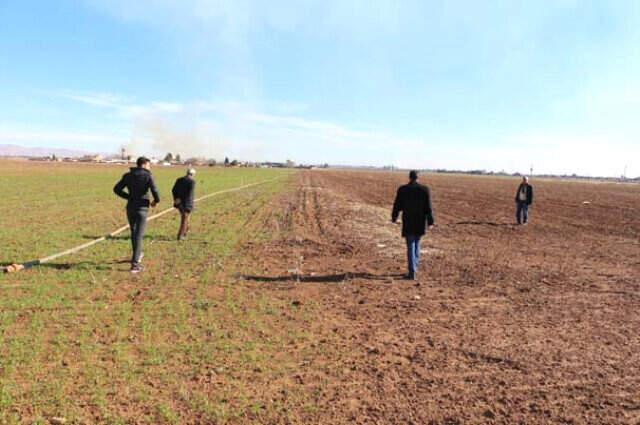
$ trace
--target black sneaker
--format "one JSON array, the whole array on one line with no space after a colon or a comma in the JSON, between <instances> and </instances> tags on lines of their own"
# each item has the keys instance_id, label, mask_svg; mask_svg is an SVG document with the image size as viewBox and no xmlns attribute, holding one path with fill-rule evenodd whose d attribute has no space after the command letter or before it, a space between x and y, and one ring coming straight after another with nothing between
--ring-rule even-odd
<instances>
[{"instance_id":1,"label":"black sneaker","mask_svg":"<svg viewBox=\"0 0 640 425\"><path fill-rule=\"evenodd\" d=\"M142 268L140 264L138 263L131 265L130 273L135 273L133 274L140 273L142 270Z\"/></svg>"},{"instance_id":2,"label":"black sneaker","mask_svg":"<svg viewBox=\"0 0 640 425\"><path fill-rule=\"evenodd\" d=\"M404 275L404 279L409 280L417 280L417 274L415 273L408 273Z\"/></svg>"}]
</instances>

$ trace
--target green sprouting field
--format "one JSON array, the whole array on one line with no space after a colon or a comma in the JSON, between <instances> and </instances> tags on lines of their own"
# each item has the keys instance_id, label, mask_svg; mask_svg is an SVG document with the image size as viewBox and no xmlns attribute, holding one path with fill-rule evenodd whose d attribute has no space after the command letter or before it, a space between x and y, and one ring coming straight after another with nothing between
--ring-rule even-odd
<instances>
[{"instance_id":1,"label":"green sprouting field","mask_svg":"<svg viewBox=\"0 0 640 425\"><path fill-rule=\"evenodd\" d=\"M125 201L115 196L112 191L113 186L128 168L121 166L32 163L5 161L0 163L0 216L2 220L0 238L3 248L1 261L24 261L42 257L106 234L127 223L124 211ZM240 169L226 169L218 167L202 167L196 177L198 196L221 190L266 180L283 175L283 170L246 168ZM176 167L154 167L153 173L161 193L161 204L154 210L157 212L171 206L171 188L175 179L183 175L184 169ZM150 235L161 236L164 230L152 225ZM211 199L205 209L219 201Z\"/></svg>"},{"instance_id":2,"label":"green sprouting field","mask_svg":"<svg viewBox=\"0 0 640 425\"><path fill-rule=\"evenodd\" d=\"M199 168L195 196L257 182L269 181L245 190L207 199L196 205L188 241L176 243L177 214L171 213L148 224L144 245L146 271L137 276L127 273L130 250L128 232L78 253L14 274L0 274L0 424L47 423L60 417L67 423L225 423L237 419L264 416L262 400L241 382L244 371L263 369L266 380L290 367L285 359L271 361L283 352L283 332L269 332L270 318L280 307L277 300L248 296L226 281L236 245L249 235L242 230L254 213L289 184L292 171L268 169ZM124 202L111 192L126 167L0 161L0 247L0 263L22 262L46 256L102 236L125 224ZM179 167L153 168L162 200L156 212L171 206L170 191L173 181L185 171ZM287 333L285 338L296 338L295 333Z\"/></svg>"}]
</instances>

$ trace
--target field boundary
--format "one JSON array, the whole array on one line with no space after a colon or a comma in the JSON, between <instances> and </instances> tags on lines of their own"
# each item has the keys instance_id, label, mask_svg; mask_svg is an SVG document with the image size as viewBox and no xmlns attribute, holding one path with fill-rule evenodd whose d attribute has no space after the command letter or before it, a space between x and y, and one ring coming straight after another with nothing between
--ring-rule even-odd
<instances>
[{"instance_id":1,"label":"field boundary","mask_svg":"<svg viewBox=\"0 0 640 425\"><path fill-rule=\"evenodd\" d=\"M78 252L91 247L110 238L114 237L130 228L131 227L127 224L106 235L100 237L85 243L57 253L38 259L21 263L14 263L3 268L3 272L12 273L25 269L47 263L58 258ZM195 199L194 202L200 202L209 198L229 193L241 191L252 187L272 182L285 177L283 175L275 178L239 186L210 193ZM148 217L147 222L157 219L177 209L172 206Z\"/></svg>"}]
</instances>

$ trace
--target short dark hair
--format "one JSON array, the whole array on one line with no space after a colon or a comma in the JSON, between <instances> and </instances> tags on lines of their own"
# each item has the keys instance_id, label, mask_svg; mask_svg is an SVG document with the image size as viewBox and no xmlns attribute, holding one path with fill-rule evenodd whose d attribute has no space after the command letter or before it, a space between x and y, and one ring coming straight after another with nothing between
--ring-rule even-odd
<instances>
[{"instance_id":1,"label":"short dark hair","mask_svg":"<svg viewBox=\"0 0 640 425\"><path fill-rule=\"evenodd\" d=\"M145 164L150 162L150 159L147 158L143 156L142 156L137 159L136 163L138 167L142 167Z\"/></svg>"},{"instance_id":2,"label":"short dark hair","mask_svg":"<svg viewBox=\"0 0 640 425\"><path fill-rule=\"evenodd\" d=\"M418 172L415 170L411 170L409 174L409 177L411 181L414 181L418 179Z\"/></svg>"}]
</instances>

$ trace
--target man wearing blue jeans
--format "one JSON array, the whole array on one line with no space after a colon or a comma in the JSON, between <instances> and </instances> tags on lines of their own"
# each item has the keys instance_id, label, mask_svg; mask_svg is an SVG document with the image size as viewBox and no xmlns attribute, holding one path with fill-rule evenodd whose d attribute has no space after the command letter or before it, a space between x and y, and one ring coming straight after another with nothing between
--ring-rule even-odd
<instances>
[{"instance_id":1,"label":"man wearing blue jeans","mask_svg":"<svg viewBox=\"0 0 640 425\"><path fill-rule=\"evenodd\" d=\"M417 278L417 270L419 262L420 252L420 242L421 236L411 235L406 237L407 250L408 272L407 278Z\"/></svg>"},{"instance_id":2,"label":"man wearing blue jeans","mask_svg":"<svg viewBox=\"0 0 640 425\"><path fill-rule=\"evenodd\" d=\"M406 239L407 247L408 272L406 276L407 279L416 280L420 253L420 242L421 238L426 232L427 224L431 229L434 225L433 213L429 188L418 183L418 173L412 170L409 175L410 182L402 186L398 189L392 212L392 222L395 223L401 211L402 213L402 236Z\"/></svg>"},{"instance_id":3,"label":"man wearing blue jeans","mask_svg":"<svg viewBox=\"0 0 640 425\"><path fill-rule=\"evenodd\" d=\"M519 186L515 196L516 208L516 219L518 225L524 224L526 225L528 221L528 213L529 207L533 201L533 187L529 183L528 177L524 176L522 182Z\"/></svg>"}]
</instances>

